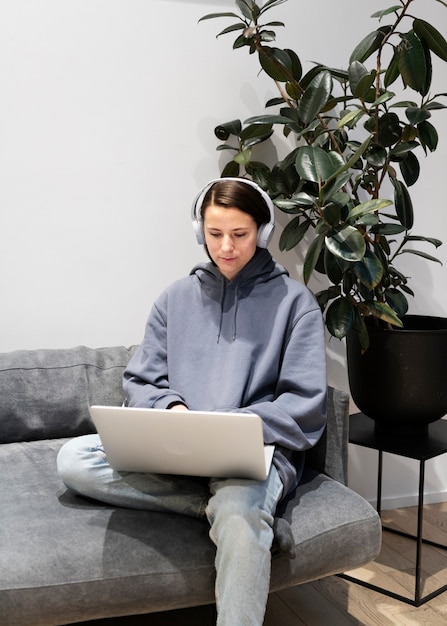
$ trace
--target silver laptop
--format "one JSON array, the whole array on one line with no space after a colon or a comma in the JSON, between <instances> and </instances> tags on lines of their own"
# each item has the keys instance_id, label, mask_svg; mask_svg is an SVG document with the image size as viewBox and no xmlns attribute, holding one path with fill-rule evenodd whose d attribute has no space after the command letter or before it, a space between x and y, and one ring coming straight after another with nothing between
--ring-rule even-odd
<instances>
[{"instance_id":1,"label":"silver laptop","mask_svg":"<svg viewBox=\"0 0 447 626\"><path fill-rule=\"evenodd\" d=\"M264 446L263 440L262 421L258 415L243 413L228 413L197 411L180 411L122 407L90 406L90 414L103 444L110 466L118 471L128 471L212 477L237 477L264 480L268 476L275 446Z\"/></svg>"}]
</instances>

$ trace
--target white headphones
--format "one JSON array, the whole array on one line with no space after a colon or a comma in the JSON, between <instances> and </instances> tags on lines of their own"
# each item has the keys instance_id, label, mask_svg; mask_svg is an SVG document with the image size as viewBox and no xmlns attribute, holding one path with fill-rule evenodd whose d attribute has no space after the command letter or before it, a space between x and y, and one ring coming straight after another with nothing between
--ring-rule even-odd
<instances>
[{"instance_id":1,"label":"white headphones","mask_svg":"<svg viewBox=\"0 0 447 626\"><path fill-rule=\"evenodd\" d=\"M253 188L261 195L269 210L270 214L270 218L269 222L259 226L257 238L257 246L261 248L266 248L270 241L275 227L274 220L274 206L270 197L261 187L251 180L243 178L226 177L212 180L198 193L192 205L191 211L192 225L196 236L197 242L201 245L205 245L205 240L203 228L203 222L201 212L203 202L206 195L209 190L215 183L229 181L235 181L247 184Z\"/></svg>"}]
</instances>

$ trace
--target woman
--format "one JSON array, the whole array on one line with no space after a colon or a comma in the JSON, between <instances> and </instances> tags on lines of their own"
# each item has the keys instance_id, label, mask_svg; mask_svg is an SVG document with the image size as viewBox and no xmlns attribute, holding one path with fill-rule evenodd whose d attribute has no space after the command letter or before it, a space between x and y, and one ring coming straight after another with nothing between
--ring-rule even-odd
<instances>
[{"instance_id":1,"label":"woman","mask_svg":"<svg viewBox=\"0 0 447 626\"><path fill-rule=\"evenodd\" d=\"M169 286L156 301L148 318L144 340L131 360L124 374L124 388L128 406L203 410L253 412L262 417L265 444L275 444L274 464L266 481L212 478L208 481L134 473L121 475L111 470L96 434L76 439L63 446L58 459L59 472L67 487L75 492L115 505L200 516L206 515L210 524L210 537L216 545L216 598L219 626L260 626L263 622L269 587L274 515L277 505L299 482L304 462L304 452L317 442L325 426L326 379L323 322L318 305L307 288L290 278L284 268L274 262L266 248L274 226L272 201L259 186L246 179L219 179L208 184L197 196L192 209L193 224L198 242L204 244L211 262L197 265L188 276Z\"/></svg>"}]
</instances>

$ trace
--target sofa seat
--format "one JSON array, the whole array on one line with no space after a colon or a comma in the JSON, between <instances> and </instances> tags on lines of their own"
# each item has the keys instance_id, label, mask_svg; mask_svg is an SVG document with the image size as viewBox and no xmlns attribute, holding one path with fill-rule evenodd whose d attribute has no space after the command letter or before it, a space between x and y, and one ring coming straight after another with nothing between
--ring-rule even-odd
<instances>
[{"instance_id":1,"label":"sofa seat","mask_svg":"<svg viewBox=\"0 0 447 626\"><path fill-rule=\"evenodd\" d=\"M65 439L7 444L0 446L0 465L2 473L1 503L0 601L2 626L48 626L100 618L153 612L212 603L214 599L214 547L208 536L208 522L172 514L162 514L111 507L73 495L66 490L56 474L56 455ZM376 524L376 513L363 499L338 482L313 470L306 470L305 477L283 515L291 521L298 553L294 561L281 556L273 558L271 589L276 590L360 565L377 551L377 535L371 535L371 526Z\"/></svg>"},{"instance_id":2,"label":"sofa seat","mask_svg":"<svg viewBox=\"0 0 447 626\"><path fill-rule=\"evenodd\" d=\"M171 514L133 510L108 506L69 493L59 479L56 469L56 457L61 446L72 437L93 431L88 411L89 403L108 403L117 405L122 402L121 374L132 351L120 347L103 349L76 348L67 350L29 351L0 355L0 502L0 626L53 626L111 617L135 615L214 603L214 546L209 538L207 521ZM364 499L346 486L348 402L345 393L329 388L328 401L328 425L325 435L308 456L304 477L299 487L283 507L282 514L292 524L297 556L292 560L281 554L273 557L271 587L273 591L348 570L373 560L380 551L381 529L377 513Z\"/></svg>"}]
</instances>

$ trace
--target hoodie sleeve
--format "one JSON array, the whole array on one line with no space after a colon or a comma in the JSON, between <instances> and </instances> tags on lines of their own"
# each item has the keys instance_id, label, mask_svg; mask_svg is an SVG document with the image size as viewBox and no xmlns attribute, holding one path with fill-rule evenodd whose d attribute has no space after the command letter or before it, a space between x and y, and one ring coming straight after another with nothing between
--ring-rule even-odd
<instances>
[{"instance_id":1,"label":"hoodie sleeve","mask_svg":"<svg viewBox=\"0 0 447 626\"><path fill-rule=\"evenodd\" d=\"M295 323L286 344L274 397L271 401L264 400L242 409L259 415L263 421L264 440L266 444L274 444L276 448L273 461L277 468L284 486L284 496L297 485L302 475L305 452L317 443L324 431L326 423L326 396L327 392L326 361L323 318L318 307L305 313Z\"/></svg>"},{"instance_id":2,"label":"hoodie sleeve","mask_svg":"<svg viewBox=\"0 0 447 626\"><path fill-rule=\"evenodd\" d=\"M127 405L133 407L164 409L177 402L187 405L184 399L178 392L169 388L167 362L167 336L166 313L166 296L162 294L151 310L146 326L144 339L129 363L124 373L123 386Z\"/></svg>"},{"instance_id":3,"label":"hoodie sleeve","mask_svg":"<svg viewBox=\"0 0 447 626\"><path fill-rule=\"evenodd\" d=\"M265 444L273 444L286 451L301 452L314 446L322 435L326 421L326 397L327 389L324 326L320 308L307 311L295 321L285 346L274 398L270 401L261 401L243 409L259 414L263 420Z\"/></svg>"}]
</instances>

